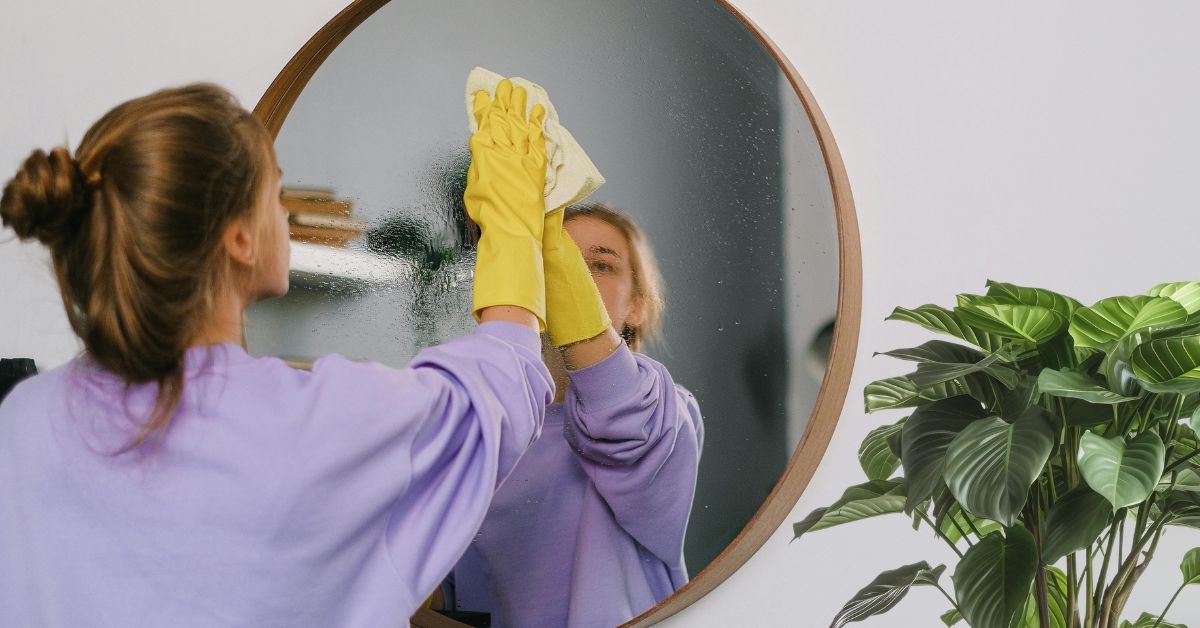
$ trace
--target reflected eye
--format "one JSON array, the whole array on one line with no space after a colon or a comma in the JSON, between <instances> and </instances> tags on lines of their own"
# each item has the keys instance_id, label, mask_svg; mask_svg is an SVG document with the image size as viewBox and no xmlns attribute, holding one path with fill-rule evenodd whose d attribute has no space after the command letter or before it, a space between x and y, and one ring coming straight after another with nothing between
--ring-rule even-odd
<instances>
[{"instance_id":1,"label":"reflected eye","mask_svg":"<svg viewBox=\"0 0 1200 628\"><path fill-rule=\"evenodd\" d=\"M590 260L588 263L589 269L592 274L613 272L615 269L612 265L606 262L597 260Z\"/></svg>"}]
</instances>

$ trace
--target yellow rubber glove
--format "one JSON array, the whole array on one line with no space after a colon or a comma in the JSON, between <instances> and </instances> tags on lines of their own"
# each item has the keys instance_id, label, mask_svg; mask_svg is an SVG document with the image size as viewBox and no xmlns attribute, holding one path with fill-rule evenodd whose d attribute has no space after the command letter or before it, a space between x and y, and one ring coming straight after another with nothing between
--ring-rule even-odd
<instances>
[{"instance_id":1,"label":"yellow rubber glove","mask_svg":"<svg viewBox=\"0 0 1200 628\"><path fill-rule=\"evenodd\" d=\"M544 330L547 321L541 243L544 225L544 198L546 151L542 127L545 111L541 105L535 106L526 120L527 94L504 79L497 87L494 101L483 91L475 93L474 114L479 127L470 140L471 162L468 172L464 201L468 214L481 227L473 289L473 313L478 321L481 309L499 305L519 306L533 313Z\"/></svg>"},{"instance_id":2,"label":"yellow rubber glove","mask_svg":"<svg viewBox=\"0 0 1200 628\"><path fill-rule=\"evenodd\" d=\"M584 259L576 245L563 226L564 210L560 208L546 215L542 245L545 273L547 309L547 332L554 346L561 347L598 336L612 325L601 296Z\"/></svg>"}]
</instances>

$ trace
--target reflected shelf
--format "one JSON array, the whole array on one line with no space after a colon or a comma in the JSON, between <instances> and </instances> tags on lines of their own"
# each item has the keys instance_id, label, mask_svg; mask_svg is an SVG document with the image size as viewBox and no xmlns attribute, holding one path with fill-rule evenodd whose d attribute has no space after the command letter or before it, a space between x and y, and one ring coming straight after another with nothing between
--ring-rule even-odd
<instances>
[{"instance_id":1,"label":"reflected shelf","mask_svg":"<svg viewBox=\"0 0 1200 628\"><path fill-rule=\"evenodd\" d=\"M394 286L413 271L413 265L407 260L379 255L366 251L345 249L310 243L293 241L291 247L290 278L294 284L302 287L320 289L334 285L347 287L364 288Z\"/></svg>"}]
</instances>

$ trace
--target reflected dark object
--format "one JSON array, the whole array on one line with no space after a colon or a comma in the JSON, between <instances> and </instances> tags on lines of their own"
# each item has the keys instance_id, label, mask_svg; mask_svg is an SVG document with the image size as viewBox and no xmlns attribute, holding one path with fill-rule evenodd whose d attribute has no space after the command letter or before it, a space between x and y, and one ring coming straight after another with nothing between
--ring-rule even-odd
<instances>
[{"instance_id":1,"label":"reflected dark object","mask_svg":"<svg viewBox=\"0 0 1200 628\"><path fill-rule=\"evenodd\" d=\"M835 328L835 321L831 319L813 335L806 354L808 371L818 382L823 379L829 361Z\"/></svg>"},{"instance_id":2,"label":"reflected dark object","mask_svg":"<svg viewBox=\"0 0 1200 628\"><path fill-rule=\"evenodd\" d=\"M0 359L0 403L7 395L20 381L37 374L37 370L34 361L29 358L15 358L11 359Z\"/></svg>"},{"instance_id":3,"label":"reflected dark object","mask_svg":"<svg viewBox=\"0 0 1200 628\"><path fill-rule=\"evenodd\" d=\"M367 248L372 252L404 259L421 271L435 272L460 258L464 252L473 249L474 238L471 233L474 225L467 216L463 199L470 160L468 153L454 155L434 168L432 186L432 211L422 211L418 208L389 215L377 226L369 230L366 235Z\"/></svg>"},{"instance_id":4,"label":"reflected dark object","mask_svg":"<svg viewBox=\"0 0 1200 628\"><path fill-rule=\"evenodd\" d=\"M435 238L429 223L411 214L401 213L386 219L381 225L370 230L366 233L368 251L401 258L411 262L417 269L434 272L461 256L458 247L439 238Z\"/></svg>"},{"instance_id":5,"label":"reflected dark object","mask_svg":"<svg viewBox=\"0 0 1200 628\"><path fill-rule=\"evenodd\" d=\"M772 422L779 422L779 417L785 410L788 384L790 380L785 329L782 322L776 316L758 331L757 337L747 338L741 358L741 375L755 411L745 415L758 420L770 429Z\"/></svg>"}]
</instances>

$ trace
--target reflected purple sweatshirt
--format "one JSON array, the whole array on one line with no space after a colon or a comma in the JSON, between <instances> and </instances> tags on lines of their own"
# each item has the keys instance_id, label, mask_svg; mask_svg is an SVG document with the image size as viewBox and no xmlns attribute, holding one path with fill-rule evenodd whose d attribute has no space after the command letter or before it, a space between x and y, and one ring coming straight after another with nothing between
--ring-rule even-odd
<instances>
[{"instance_id":1,"label":"reflected purple sweatshirt","mask_svg":"<svg viewBox=\"0 0 1200 628\"><path fill-rule=\"evenodd\" d=\"M442 588L458 610L490 612L493 628L613 627L645 611L687 582L682 545L695 488L704 428L696 401L689 392L675 384L664 366L623 346L616 353L595 365L572 373L565 403L548 407L545 429L498 490L479 533Z\"/></svg>"},{"instance_id":2,"label":"reflected purple sweatshirt","mask_svg":"<svg viewBox=\"0 0 1200 628\"><path fill-rule=\"evenodd\" d=\"M137 431L122 408L122 397L135 418L144 416L155 392L151 386L136 386L123 396L124 384L83 358L20 384L0 406L0 626L137 626L356 627L401 626L429 592L443 579L476 533L496 487L539 431L554 386L541 360L538 335L517 325L491 321L469 335L423 351L404 370L328 356L317 360L311 373L292 369L275 358L254 358L232 344L188 351L184 399L165 437L153 448L112 456Z\"/></svg>"}]
</instances>

